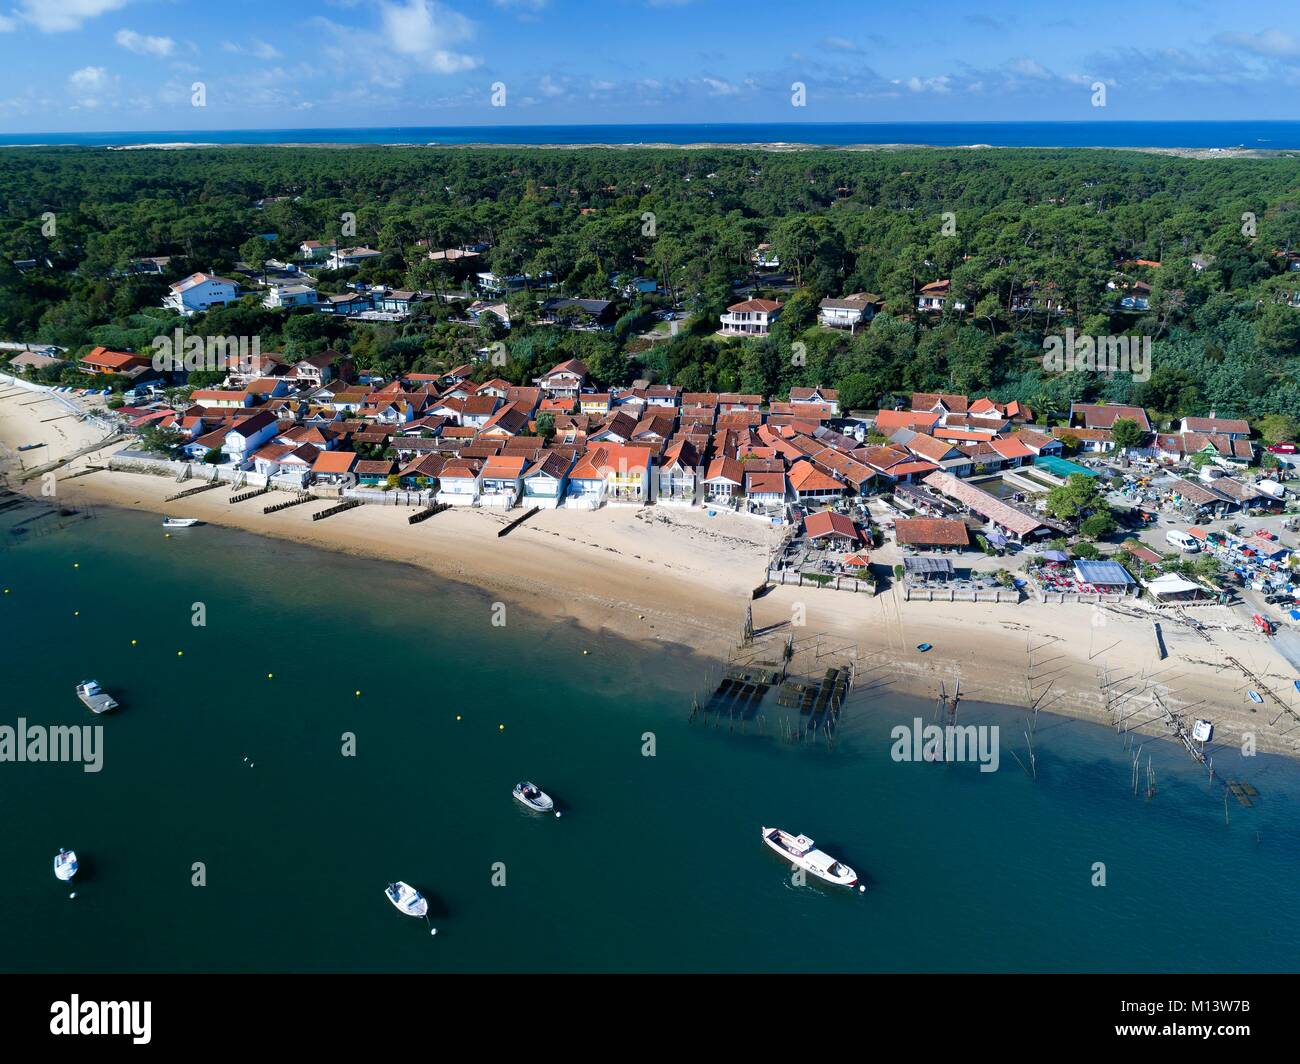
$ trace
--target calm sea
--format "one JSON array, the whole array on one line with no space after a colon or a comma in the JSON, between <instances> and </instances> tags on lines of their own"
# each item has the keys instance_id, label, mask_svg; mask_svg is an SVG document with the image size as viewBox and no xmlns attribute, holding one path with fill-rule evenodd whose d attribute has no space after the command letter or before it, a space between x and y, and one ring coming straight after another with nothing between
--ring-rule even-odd
<instances>
[{"instance_id":1,"label":"calm sea","mask_svg":"<svg viewBox=\"0 0 1300 1064\"><path fill-rule=\"evenodd\" d=\"M1241 147L1259 149L1300 149L1300 121L1124 121L1099 118L1087 122L992 122L684 124L573 125L268 129L246 130L177 130L132 132L0 134L0 145L67 144L96 146L185 142L232 144L303 143L396 144L464 144L475 143L534 144L762 143L781 142L827 145L904 143L943 146L978 144L1011 147Z\"/></svg>"},{"instance_id":2,"label":"calm sea","mask_svg":"<svg viewBox=\"0 0 1300 1064\"><path fill-rule=\"evenodd\" d=\"M1153 801L1132 794L1128 756L1112 731L1049 717L1038 725L1038 781L1027 778L1008 753L1023 748L1021 713L968 704L962 719L1002 726L1001 770L892 762L888 729L931 708L882 691L855 697L834 750L687 724L690 691L706 679L707 662L534 618L512 605L495 628L489 598L412 568L340 556L211 526L165 536L156 517L106 510L81 524L1 551L0 723L103 724L103 771L87 774L78 765L0 764L1 969L12 971L951 970L1296 970L1300 951L1294 887L1300 872L1300 766L1282 759L1217 752L1219 769L1260 789L1258 805L1224 811L1223 793L1166 743L1151 743L1159 790ZM865 895L798 887L757 837L763 822L806 832L865 874ZM431 897L438 936L390 907L382 888L400 877ZM510 799L511 784L527 776L552 792L565 812L563 819L528 817ZM120 711L94 719L74 699L73 684L91 676L121 696ZM84 867L70 889L51 875L58 847L75 847ZM356 757L341 756L345 732L356 735ZM1107 886L1092 886L1094 863L1105 863ZM642 756L645 733L654 733L656 757ZM200 861L207 885L192 885Z\"/></svg>"}]
</instances>

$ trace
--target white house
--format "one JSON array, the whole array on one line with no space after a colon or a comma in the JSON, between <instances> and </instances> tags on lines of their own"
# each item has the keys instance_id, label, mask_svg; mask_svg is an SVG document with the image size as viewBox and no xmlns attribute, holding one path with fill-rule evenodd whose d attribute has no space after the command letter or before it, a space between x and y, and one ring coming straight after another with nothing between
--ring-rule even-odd
<instances>
[{"instance_id":1,"label":"white house","mask_svg":"<svg viewBox=\"0 0 1300 1064\"><path fill-rule=\"evenodd\" d=\"M277 285L271 287L263 299L263 305L268 308L280 308L309 305L315 305L318 299L313 287L306 285Z\"/></svg>"},{"instance_id":2,"label":"white house","mask_svg":"<svg viewBox=\"0 0 1300 1064\"><path fill-rule=\"evenodd\" d=\"M226 278L199 272L172 284L168 295L164 300L163 306L185 315L203 312L213 306L220 306L236 301L239 297L239 283Z\"/></svg>"},{"instance_id":3,"label":"white house","mask_svg":"<svg viewBox=\"0 0 1300 1064\"><path fill-rule=\"evenodd\" d=\"M521 494L521 483L527 461L523 456L499 455L488 459L483 467L479 483L480 488L479 499L480 505L511 509Z\"/></svg>"},{"instance_id":4,"label":"white house","mask_svg":"<svg viewBox=\"0 0 1300 1064\"><path fill-rule=\"evenodd\" d=\"M477 504L479 496L481 469L480 463L467 459L454 459L446 463L439 475L439 488L436 498L437 502L455 506L472 506Z\"/></svg>"},{"instance_id":5,"label":"white house","mask_svg":"<svg viewBox=\"0 0 1300 1064\"><path fill-rule=\"evenodd\" d=\"M771 327L779 315L783 305L778 301L759 299L751 299L729 306L721 318L721 334L741 336L767 336Z\"/></svg>"},{"instance_id":6,"label":"white house","mask_svg":"<svg viewBox=\"0 0 1300 1064\"><path fill-rule=\"evenodd\" d=\"M872 320L883 301L880 297L865 293L856 293L840 299L830 298L823 299L819 304L819 324L825 327L853 329Z\"/></svg>"},{"instance_id":7,"label":"white house","mask_svg":"<svg viewBox=\"0 0 1300 1064\"><path fill-rule=\"evenodd\" d=\"M923 312L940 312L948 305L951 293L951 280L944 279L928 283L922 287L917 299L917 310ZM952 301L950 305L953 310L960 312L966 310L966 304L961 301Z\"/></svg>"},{"instance_id":8,"label":"white house","mask_svg":"<svg viewBox=\"0 0 1300 1064\"><path fill-rule=\"evenodd\" d=\"M264 444L272 440L279 432L279 422L269 411L262 411L236 423L227 431L221 449L227 460L238 468L245 468L251 461L252 455Z\"/></svg>"},{"instance_id":9,"label":"white house","mask_svg":"<svg viewBox=\"0 0 1300 1064\"><path fill-rule=\"evenodd\" d=\"M381 257L382 252L366 247L355 247L351 248L337 248L332 251L327 261L327 268L331 270L349 269Z\"/></svg>"}]
</instances>

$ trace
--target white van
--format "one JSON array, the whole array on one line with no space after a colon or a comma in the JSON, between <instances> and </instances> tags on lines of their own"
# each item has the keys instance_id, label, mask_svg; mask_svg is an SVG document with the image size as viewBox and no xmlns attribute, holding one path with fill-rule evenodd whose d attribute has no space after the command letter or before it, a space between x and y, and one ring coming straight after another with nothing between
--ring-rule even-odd
<instances>
[{"instance_id":1,"label":"white van","mask_svg":"<svg viewBox=\"0 0 1300 1064\"><path fill-rule=\"evenodd\" d=\"M1200 543L1188 533L1177 530L1169 530L1166 534L1167 543L1186 553L1198 553L1200 549Z\"/></svg>"}]
</instances>

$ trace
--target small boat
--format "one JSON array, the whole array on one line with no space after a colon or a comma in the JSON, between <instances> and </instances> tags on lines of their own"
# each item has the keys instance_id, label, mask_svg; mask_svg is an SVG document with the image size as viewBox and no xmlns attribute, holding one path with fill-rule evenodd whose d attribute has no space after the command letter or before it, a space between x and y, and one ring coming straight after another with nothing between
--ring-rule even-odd
<instances>
[{"instance_id":1,"label":"small boat","mask_svg":"<svg viewBox=\"0 0 1300 1064\"><path fill-rule=\"evenodd\" d=\"M56 878L62 881L70 881L76 873L78 867L77 858L75 852L61 848L53 860L53 868Z\"/></svg>"},{"instance_id":2,"label":"small boat","mask_svg":"<svg viewBox=\"0 0 1300 1064\"><path fill-rule=\"evenodd\" d=\"M36 443L32 443L21 445L17 448L18 452L27 451L39 448L46 445L42 442L38 442Z\"/></svg>"},{"instance_id":3,"label":"small boat","mask_svg":"<svg viewBox=\"0 0 1300 1064\"><path fill-rule=\"evenodd\" d=\"M1300 693L1300 679L1294 680L1295 689Z\"/></svg>"},{"instance_id":4,"label":"small boat","mask_svg":"<svg viewBox=\"0 0 1300 1064\"><path fill-rule=\"evenodd\" d=\"M1263 697L1255 690L1252 689L1247 691L1251 700L1256 703L1262 704L1264 701Z\"/></svg>"},{"instance_id":5,"label":"small boat","mask_svg":"<svg viewBox=\"0 0 1300 1064\"><path fill-rule=\"evenodd\" d=\"M932 644L925 642L924 643L918 644L916 648L919 652L927 652L932 649Z\"/></svg>"},{"instance_id":6,"label":"small boat","mask_svg":"<svg viewBox=\"0 0 1300 1064\"><path fill-rule=\"evenodd\" d=\"M95 680L86 680L76 686L76 693L80 700L94 713L101 714L118 706L118 702L105 692Z\"/></svg>"},{"instance_id":7,"label":"small boat","mask_svg":"<svg viewBox=\"0 0 1300 1064\"><path fill-rule=\"evenodd\" d=\"M854 886L859 881L856 872L850 867L815 848L814 840L804 835L795 836L778 828L771 828L764 826L761 830L764 844L795 866L808 872L827 883L839 886Z\"/></svg>"},{"instance_id":8,"label":"small boat","mask_svg":"<svg viewBox=\"0 0 1300 1064\"><path fill-rule=\"evenodd\" d=\"M186 518L166 517L162 523L164 528L185 528L194 526L200 523L198 519Z\"/></svg>"},{"instance_id":9,"label":"small boat","mask_svg":"<svg viewBox=\"0 0 1300 1064\"><path fill-rule=\"evenodd\" d=\"M427 916L428 906L427 901L419 891L402 881L388 885L385 892L391 903L400 911L406 915L419 918Z\"/></svg>"},{"instance_id":10,"label":"small boat","mask_svg":"<svg viewBox=\"0 0 1300 1064\"><path fill-rule=\"evenodd\" d=\"M1211 741L1213 734L1213 726L1212 722L1202 719L1197 719L1194 724L1192 731L1192 738L1196 741L1204 743Z\"/></svg>"},{"instance_id":11,"label":"small boat","mask_svg":"<svg viewBox=\"0 0 1300 1064\"><path fill-rule=\"evenodd\" d=\"M529 781L524 781L515 785L513 792L514 798L527 808L535 812L550 812L555 807L552 798Z\"/></svg>"}]
</instances>

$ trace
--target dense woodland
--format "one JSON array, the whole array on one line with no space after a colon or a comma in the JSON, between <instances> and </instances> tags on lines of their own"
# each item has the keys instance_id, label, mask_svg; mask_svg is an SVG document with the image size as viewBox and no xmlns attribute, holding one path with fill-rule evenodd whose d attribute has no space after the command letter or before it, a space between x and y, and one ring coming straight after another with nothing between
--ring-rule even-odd
<instances>
[{"instance_id":1,"label":"dense woodland","mask_svg":"<svg viewBox=\"0 0 1300 1064\"><path fill-rule=\"evenodd\" d=\"M611 332L585 332L529 325L529 295L512 297L509 333L454 324L464 305L434 301L401 325L361 325L314 312L265 310L255 296L184 323L190 333L261 336L262 351L282 350L293 359L331 346L382 372L429 371L468 360L489 339L505 339L510 360L481 371L522 383L566 357L582 357L602 384L617 385L647 374L693 391L732 390L783 396L791 385L836 385L846 407L873 406L914 390L980 393L1050 411L1082 398L1141 403L1161 418L1215 410L1222 416L1300 415L1300 273L1286 271L1286 252L1300 248L1300 163L1290 159L1187 159L1147 153L1081 150L830 151L404 148L301 149L250 147L194 150L6 149L0 159L0 339L147 350L151 339L180 323L158 308L169 281L198 269L226 272L257 253L289 260L304 238L375 247L385 255L345 276L323 274L319 290L329 293L356 279L441 292L460 291L466 278L426 261L421 239L443 248L480 241L492 245L480 266L504 274L554 274L562 294L612 299L611 274L654 276L667 293L626 302ZM1155 343L1151 378L1042 371L1043 336L1069 324L1081 333L1150 335ZM795 283L779 323L767 339L724 339L712 335L759 242L769 242ZM863 290L883 296L886 311L854 336L815 325L818 300ZM1134 275L1152 286L1149 312L1121 312L1119 291L1106 288L1123 260L1159 261ZM966 311L919 316L913 308L920 285L947 277ZM677 337L654 342L639 337L651 310L674 303L692 314ZM1061 298L1065 316L1009 308L1034 285ZM126 262L139 256L174 256L166 278L122 276ZM344 212L356 214L356 236L339 236ZM41 235L44 213L55 215L56 235ZM39 267L20 272L11 262L37 258ZM955 234L944 235L944 212L955 214Z\"/></svg>"}]
</instances>

